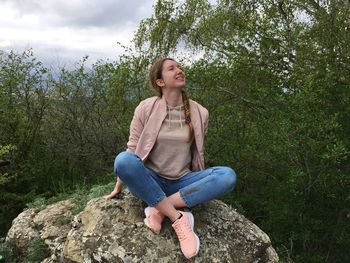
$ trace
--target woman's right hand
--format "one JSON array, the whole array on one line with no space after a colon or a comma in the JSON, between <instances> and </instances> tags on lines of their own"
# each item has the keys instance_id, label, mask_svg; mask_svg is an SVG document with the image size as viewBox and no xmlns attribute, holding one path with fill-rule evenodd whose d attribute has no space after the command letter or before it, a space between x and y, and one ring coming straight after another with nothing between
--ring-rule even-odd
<instances>
[{"instance_id":1,"label":"woman's right hand","mask_svg":"<svg viewBox=\"0 0 350 263\"><path fill-rule=\"evenodd\" d=\"M122 182L118 177L118 179L115 186L114 190L109 194L104 196L105 199L108 200L113 198L119 194L120 192L121 194L122 188Z\"/></svg>"}]
</instances>

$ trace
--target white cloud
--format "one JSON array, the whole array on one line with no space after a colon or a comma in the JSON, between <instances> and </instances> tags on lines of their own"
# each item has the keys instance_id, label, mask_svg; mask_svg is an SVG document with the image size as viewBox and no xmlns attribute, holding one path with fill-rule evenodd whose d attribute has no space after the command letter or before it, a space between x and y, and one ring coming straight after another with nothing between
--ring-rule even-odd
<instances>
[{"instance_id":1,"label":"white cloud","mask_svg":"<svg viewBox=\"0 0 350 263\"><path fill-rule=\"evenodd\" d=\"M146 15L148 16L151 10L153 1L151 0L134 0L128 2L124 0L52 0L48 1L30 0L3 0L2 2L10 6L18 11L19 15L33 14L40 17L46 24L63 26L65 25L81 27L82 26L106 27L118 25L122 25L126 23L136 23Z\"/></svg>"},{"instance_id":2,"label":"white cloud","mask_svg":"<svg viewBox=\"0 0 350 263\"><path fill-rule=\"evenodd\" d=\"M51 56L64 60L76 61L88 54L92 60L116 57L122 50L117 45L117 41L127 46L132 39L134 33L141 19L148 17L152 14L152 6L155 0L136 0L132 1L112 0L53 0L49 1L29 0L0 0L0 49L5 50L11 49L21 51L26 48L32 47L35 53L41 60L48 61L52 61Z\"/></svg>"}]
</instances>

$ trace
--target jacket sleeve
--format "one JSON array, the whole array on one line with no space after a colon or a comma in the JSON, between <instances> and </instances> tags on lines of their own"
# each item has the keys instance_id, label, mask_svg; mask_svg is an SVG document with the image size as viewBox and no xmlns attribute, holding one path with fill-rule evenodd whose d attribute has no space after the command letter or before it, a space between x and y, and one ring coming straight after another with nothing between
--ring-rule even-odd
<instances>
[{"instance_id":1,"label":"jacket sleeve","mask_svg":"<svg viewBox=\"0 0 350 263\"><path fill-rule=\"evenodd\" d=\"M204 137L206 137L208 132L208 125L209 117L209 113L206 109L206 112L204 120Z\"/></svg>"},{"instance_id":2,"label":"jacket sleeve","mask_svg":"<svg viewBox=\"0 0 350 263\"><path fill-rule=\"evenodd\" d=\"M127 144L127 151L135 152L141 134L144 128L144 124L142 118L143 112L142 108L142 104L141 104L137 106L134 112L134 115L130 125L130 129L129 140Z\"/></svg>"}]
</instances>

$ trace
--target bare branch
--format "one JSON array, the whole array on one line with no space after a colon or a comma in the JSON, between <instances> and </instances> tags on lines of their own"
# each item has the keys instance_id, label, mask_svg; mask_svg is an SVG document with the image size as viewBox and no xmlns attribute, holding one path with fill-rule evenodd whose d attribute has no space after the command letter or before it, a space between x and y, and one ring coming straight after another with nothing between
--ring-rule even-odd
<instances>
[{"instance_id":1,"label":"bare branch","mask_svg":"<svg viewBox=\"0 0 350 263\"><path fill-rule=\"evenodd\" d=\"M242 97L242 96L239 95L234 93L233 92L226 89L222 87L218 86L216 87L221 91L225 92L231 95L233 98L238 99L246 103L247 104L251 105L256 106L265 110L266 110L265 106L260 102L256 101L252 101Z\"/></svg>"}]
</instances>

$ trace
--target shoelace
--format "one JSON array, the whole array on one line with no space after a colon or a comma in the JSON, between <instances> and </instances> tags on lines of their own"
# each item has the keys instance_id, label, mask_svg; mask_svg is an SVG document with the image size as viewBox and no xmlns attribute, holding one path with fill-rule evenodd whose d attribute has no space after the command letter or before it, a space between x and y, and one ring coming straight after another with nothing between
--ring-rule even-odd
<instances>
[{"instance_id":1,"label":"shoelace","mask_svg":"<svg viewBox=\"0 0 350 263\"><path fill-rule=\"evenodd\" d=\"M176 228L176 232L180 241L182 241L186 239L187 237L186 232L190 232L191 230L191 228L189 224L187 223L183 225L184 229L181 227L182 225L183 224L179 224Z\"/></svg>"}]
</instances>

